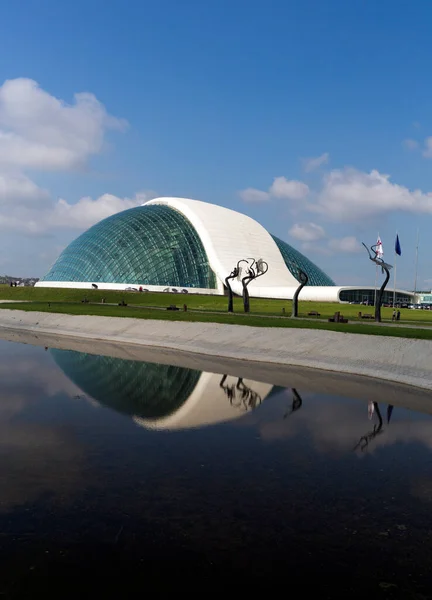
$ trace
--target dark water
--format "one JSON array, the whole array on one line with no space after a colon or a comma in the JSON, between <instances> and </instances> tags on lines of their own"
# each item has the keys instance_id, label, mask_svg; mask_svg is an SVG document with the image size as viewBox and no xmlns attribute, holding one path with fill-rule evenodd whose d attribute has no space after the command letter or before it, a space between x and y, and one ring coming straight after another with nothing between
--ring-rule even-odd
<instances>
[{"instance_id":1,"label":"dark water","mask_svg":"<svg viewBox=\"0 0 432 600\"><path fill-rule=\"evenodd\" d=\"M0 598L67 597L140 597L179 593L201 594L263 591L297 597L336 598L432 598L432 418L428 413L379 402L368 420L368 399L330 395L176 367L0 342ZM425 392L424 405L432 400Z\"/></svg>"}]
</instances>

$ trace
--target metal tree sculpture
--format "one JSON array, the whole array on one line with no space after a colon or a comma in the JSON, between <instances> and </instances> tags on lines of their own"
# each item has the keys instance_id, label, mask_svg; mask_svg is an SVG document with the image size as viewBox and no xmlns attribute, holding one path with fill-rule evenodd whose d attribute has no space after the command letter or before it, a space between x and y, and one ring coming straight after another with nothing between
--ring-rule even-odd
<instances>
[{"instance_id":1,"label":"metal tree sculpture","mask_svg":"<svg viewBox=\"0 0 432 600\"><path fill-rule=\"evenodd\" d=\"M238 276L239 272L239 271L238 267L235 267L231 273L230 274L230 275L225 278L225 283L228 290L228 312L233 312L233 292L231 286L229 282L230 279L234 279Z\"/></svg>"},{"instance_id":2,"label":"metal tree sculpture","mask_svg":"<svg viewBox=\"0 0 432 600\"><path fill-rule=\"evenodd\" d=\"M292 304L292 317L298 317L298 297L300 293L304 286L308 283L309 279L308 275L302 269L298 268L298 277L300 284L296 290L293 297Z\"/></svg>"},{"instance_id":3,"label":"metal tree sculpture","mask_svg":"<svg viewBox=\"0 0 432 600\"><path fill-rule=\"evenodd\" d=\"M228 290L228 298L229 296L228 305L228 312L233 312L233 293L229 280L233 279L238 278L241 272L241 269L240 264L243 262L248 262L245 260L240 260L234 268L230 275L225 278L225 283Z\"/></svg>"},{"instance_id":4,"label":"metal tree sculpture","mask_svg":"<svg viewBox=\"0 0 432 600\"><path fill-rule=\"evenodd\" d=\"M369 248L363 243L362 244L366 249L369 255L369 259L377 265L382 268L382 273L386 273L385 279L379 291L378 292L375 304L375 322L381 322L381 308L384 290L390 278L390 270L393 266L384 262L382 258L378 257L378 252L376 251L377 245L374 245Z\"/></svg>"},{"instance_id":5,"label":"metal tree sculpture","mask_svg":"<svg viewBox=\"0 0 432 600\"><path fill-rule=\"evenodd\" d=\"M249 314L250 310L250 300L249 293L247 287L250 283L250 282L267 273L268 269L268 265L262 258L255 262L255 259L248 259L247 262L251 264L247 270L247 275L242 278L244 312Z\"/></svg>"}]
</instances>

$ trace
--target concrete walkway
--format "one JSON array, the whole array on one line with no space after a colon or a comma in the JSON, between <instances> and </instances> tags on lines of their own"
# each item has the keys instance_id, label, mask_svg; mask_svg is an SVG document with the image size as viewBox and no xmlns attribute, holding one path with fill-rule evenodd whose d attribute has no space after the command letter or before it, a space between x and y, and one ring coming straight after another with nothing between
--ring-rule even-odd
<instances>
[{"instance_id":1,"label":"concrete walkway","mask_svg":"<svg viewBox=\"0 0 432 600\"><path fill-rule=\"evenodd\" d=\"M363 375L420 387L432 391L432 341L376 336L360 335L319 330L268 328L205 323L167 321L31 312L3 309L0 313L0 327L17 330L43 333L47 334L138 345L148 347L168 349L222 358L238 359L250 362L300 366L336 372Z\"/></svg>"}]
</instances>

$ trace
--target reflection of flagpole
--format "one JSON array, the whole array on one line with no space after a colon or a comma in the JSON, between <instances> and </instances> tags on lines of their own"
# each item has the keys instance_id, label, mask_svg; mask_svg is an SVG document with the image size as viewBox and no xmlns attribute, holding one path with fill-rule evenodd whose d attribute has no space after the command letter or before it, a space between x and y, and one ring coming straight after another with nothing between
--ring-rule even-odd
<instances>
[{"instance_id":1,"label":"reflection of flagpole","mask_svg":"<svg viewBox=\"0 0 432 600\"><path fill-rule=\"evenodd\" d=\"M389 425L392 414L394 406L392 405L388 405L387 410L387 422Z\"/></svg>"}]
</instances>

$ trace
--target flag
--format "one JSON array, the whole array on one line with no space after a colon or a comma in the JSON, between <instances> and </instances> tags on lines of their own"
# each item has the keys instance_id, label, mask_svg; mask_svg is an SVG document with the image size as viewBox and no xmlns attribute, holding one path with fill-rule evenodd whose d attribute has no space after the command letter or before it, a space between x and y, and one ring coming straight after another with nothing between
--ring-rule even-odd
<instances>
[{"instance_id":1,"label":"flag","mask_svg":"<svg viewBox=\"0 0 432 600\"><path fill-rule=\"evenodd\" d=\"M395 246L395 253L400 256L401 256L401 247L399 239L398 234L396 235Z\"/></svg>"},{"instance_id":2,"label":"flag","mask_svg":"<svg viewBox=\"0 0 432 600\"><path fill-rule=\"evenodd\" d=\"M382 258L384 253L383 250L382 242L379 236L378 237L376 245L376 254L378 258Z\"/></svg>"}]
</instances>

